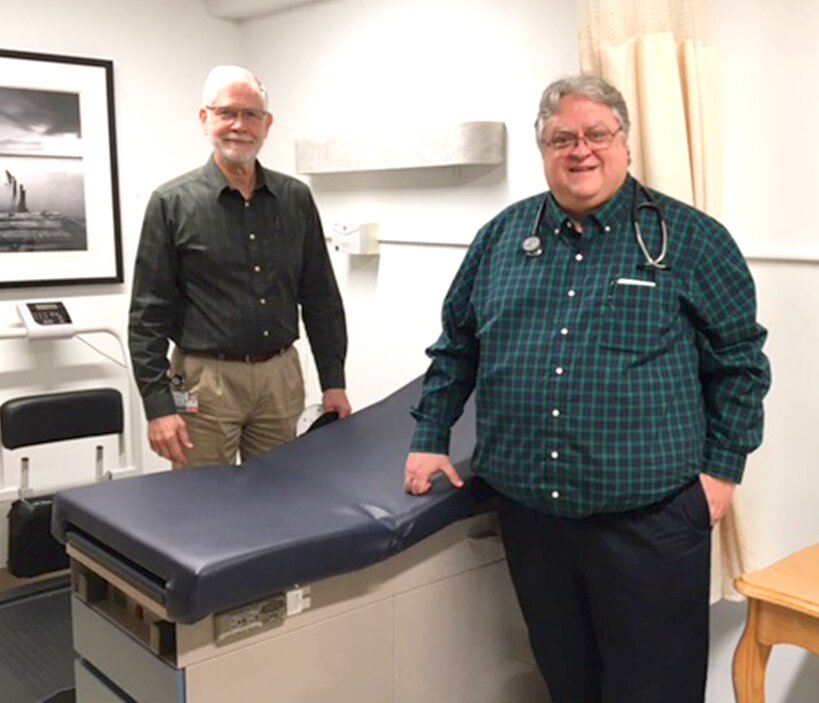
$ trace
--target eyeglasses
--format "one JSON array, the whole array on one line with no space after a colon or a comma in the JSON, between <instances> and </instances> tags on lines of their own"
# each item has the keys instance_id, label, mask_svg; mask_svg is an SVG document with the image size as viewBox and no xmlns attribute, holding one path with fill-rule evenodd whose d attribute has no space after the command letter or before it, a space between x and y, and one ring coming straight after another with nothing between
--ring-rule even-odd
<instances>
[{"instance_id":1,"label":"eyeglasses","mask_svg":"<svg viewBox=\"0 0 819 703\"><path fill-rule=\"evenodd\" d=\"M224 106L206 106L206 109L213 112L217 119L226 123L232 123L236 121L240 118L244 122L252 124L260 123L268 113L265 110L252 108L236 108Z\"/></svg>"},{"instance_id":2,"label":"eyeglasses","mask_svg":"<svg viewBox=\"0 0 819 703\"><path fill-rule=\"evenodd\" d=\"M591 151L598 151L606 149L610 146L616 134L623 130L620 126L614 131L604 128L598 128L592 129L582 134L565 131L556 132L552 137L552 139L544 144L556 151L565 151L576 148L580 142L582 140Z\"/></svg>"}]
</instances>

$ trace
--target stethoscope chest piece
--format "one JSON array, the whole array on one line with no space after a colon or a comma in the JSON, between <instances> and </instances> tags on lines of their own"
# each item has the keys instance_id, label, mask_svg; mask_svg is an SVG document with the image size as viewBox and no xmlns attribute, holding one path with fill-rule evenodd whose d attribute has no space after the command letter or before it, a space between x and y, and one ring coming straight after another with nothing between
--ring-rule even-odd
<instances>
[{"instance_id":1,"label":"stethoscope chest piece","mask_svg":"<svg viewBox=\"0 0 819 703\"><path fill-rule=\"evenodd\" d=\"M539 257L543 252L540 237L532 235L523 240L522 247L527 257Z\"/></svg>"}]
</instances>

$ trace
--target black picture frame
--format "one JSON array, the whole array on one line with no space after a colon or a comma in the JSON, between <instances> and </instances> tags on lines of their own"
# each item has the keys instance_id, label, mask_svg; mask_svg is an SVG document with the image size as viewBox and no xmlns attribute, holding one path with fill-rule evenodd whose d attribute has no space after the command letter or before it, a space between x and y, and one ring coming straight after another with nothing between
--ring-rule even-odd
<instances>
[{"instance_id":1,"label":"black picture frame","mask_svg":"<svg viewBox=\"0 0 819 703\"><path fill-rule=\"evenodd\" d=\"M0 49L0 288L121 283L123 275L112 60L44 54Z\"/></svg>"}]
</instances>

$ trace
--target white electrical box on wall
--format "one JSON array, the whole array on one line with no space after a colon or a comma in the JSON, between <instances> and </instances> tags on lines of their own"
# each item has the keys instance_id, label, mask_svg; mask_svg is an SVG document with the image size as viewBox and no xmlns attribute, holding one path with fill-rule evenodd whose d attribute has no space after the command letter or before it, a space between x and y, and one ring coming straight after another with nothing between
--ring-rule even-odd
<instances>
[{"instance_id":1,"label":"white electrical box on wall","mask_svg":"<svg viewBox=\"0 0 819 703\"><path fill-rule=\"evenodd\" d=\"M375 255L379 254L378 231L378 223L351 224L339 223L333 225L332 238L332 244L335 250L352 255Z\"/></svg>"}]
</instances>

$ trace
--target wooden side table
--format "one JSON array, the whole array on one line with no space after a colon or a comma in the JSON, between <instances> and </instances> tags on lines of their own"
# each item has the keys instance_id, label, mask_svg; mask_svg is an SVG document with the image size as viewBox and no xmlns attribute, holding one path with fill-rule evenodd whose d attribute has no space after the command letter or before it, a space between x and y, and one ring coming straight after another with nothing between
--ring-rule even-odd
<instances>
[{"instance_id":1,"label":"wooden side table","mask_svg":"<svg viewBox=\"0 0 819 703\"><path fill-rule=\"evenodd\" d=\"M789 644L799 646L819 656L819 543L796 553L769 567L740 576L735 583L737 590L748 598L748 613L745 631L736 649L733 666L734 687L737 703L765 703L765 673L771 647L776 644Z\"/></svg>"}]
</instances>

